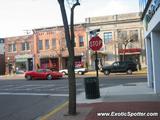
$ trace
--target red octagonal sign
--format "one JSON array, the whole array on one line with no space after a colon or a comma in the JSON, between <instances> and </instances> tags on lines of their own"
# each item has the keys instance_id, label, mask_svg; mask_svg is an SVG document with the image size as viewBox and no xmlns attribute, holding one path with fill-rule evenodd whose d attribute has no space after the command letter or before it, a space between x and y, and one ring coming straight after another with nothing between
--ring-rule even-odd
<instances>
[{"instance_id":1,"label":"red octagonal sign","mask_svg":"<svg viewBox=\"0 0 160 120\"><path fill-rule=\"evenodd\" d=\"M89 42L89 47L94 51L95 51L99 50L102 46L102 40L99 36L95 36L94 38L93 36Z\"/></svg>"}]
</instances>

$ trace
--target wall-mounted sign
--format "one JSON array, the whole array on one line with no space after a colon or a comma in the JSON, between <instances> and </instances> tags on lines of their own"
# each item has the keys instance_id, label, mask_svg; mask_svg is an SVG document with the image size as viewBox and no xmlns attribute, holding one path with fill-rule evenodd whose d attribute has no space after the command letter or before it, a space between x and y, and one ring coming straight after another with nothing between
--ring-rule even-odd
<instances>
[{"instance_id":1,"label":"wall-mounted sign","mask_svg":"<svg viewBox=\"0 0 160 120\"><path fill-rule=\"evenodd\" d=\"M160 0L153 0L152 4L151 2L150 8L149 8L147 13L146 14L144 18L145 25L146 31L148 28L148 24L152 18L153 16L160 6Z\"/></svg>"}]
</instances>

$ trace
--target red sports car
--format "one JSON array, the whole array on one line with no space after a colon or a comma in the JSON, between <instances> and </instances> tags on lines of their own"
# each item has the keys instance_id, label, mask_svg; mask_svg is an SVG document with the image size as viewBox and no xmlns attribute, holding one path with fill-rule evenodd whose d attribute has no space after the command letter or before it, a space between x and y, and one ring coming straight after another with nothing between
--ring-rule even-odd
<instances>
[{"instance_id":1,"label":"red sports car","mask_svg":"<svg viewBox=\"0 0 160 120\"><path fill-rule=\"evenodd\" d=\"M27 80L38 79L45 79L50 80L58 78L60 78L64 75L61 73L56 71L52 71L48 69L39 69L36 71L29 71L25 73L25 77Z\"/></svg>"}]
</instances>

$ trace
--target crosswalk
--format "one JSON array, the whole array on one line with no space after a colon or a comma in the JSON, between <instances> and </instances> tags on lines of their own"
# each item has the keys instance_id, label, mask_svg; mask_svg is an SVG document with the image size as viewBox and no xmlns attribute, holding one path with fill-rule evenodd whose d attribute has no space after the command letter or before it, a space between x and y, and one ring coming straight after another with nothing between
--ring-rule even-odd
<instances>
[{"instance_id":1,"label":"crosswalk","mask_svg":"<svg viewBox=\"0 0 160 120\"><path fill-rule=\"evenodd\" d=\"M68 96L68 86L65 86L53 84L36 84L32 85L34 84L18 85L15 84L11 85L1 85L0 88L0 95L42 95L57 96ZM84 91L84 90L81 83L78 83L77 86L77 92L81 92Z\"/></svg>"}]
</instances>

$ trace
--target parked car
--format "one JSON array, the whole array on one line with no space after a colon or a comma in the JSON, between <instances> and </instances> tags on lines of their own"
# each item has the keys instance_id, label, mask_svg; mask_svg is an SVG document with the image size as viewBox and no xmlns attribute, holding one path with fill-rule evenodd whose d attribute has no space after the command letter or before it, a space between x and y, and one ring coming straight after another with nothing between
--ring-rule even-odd
<instances>
[{"instance_id":1,"label":"parked car","mask_svg":"<svg viewBox=\"0 0 160 120\"><path fill-rule=\"evenodd\" d=\"M25 73L25 77L27 80L38 79L45 79L50 80L60 78L64 75L61 73L56 71L52 71L48 69L39 69L36 71L29 71Z\"/></svg>"},{"instance_id":2,"label":"parked car","mask_svg":"<svg viewBox=\"0 0 160 120\"><path fill-rule=\"evenodd\" d=\"M137 64L131 61L122 61L124 62L117 61L119 62L114 62L112 65L103 67L102 68L101 73L102 71L105 75L109 75L111 73L116 73L121 72L119 73L126 72L128 74L132 74L133 71L137 71Z\"/></svg>"},{"instance_id":3,"label":"parked car","mask_svg":"<svg viewBox=\"0 0 160 120\"><path fill-rule=\"evenodd\" d=\"M75 70L74 70L76 74L82 75L86 73L87 71L87 69L85 68L75 68ZM64 70L59 70L59 72L65 75L68 75L68 69L62 69Z\"/></svg>"}]
</instances>

